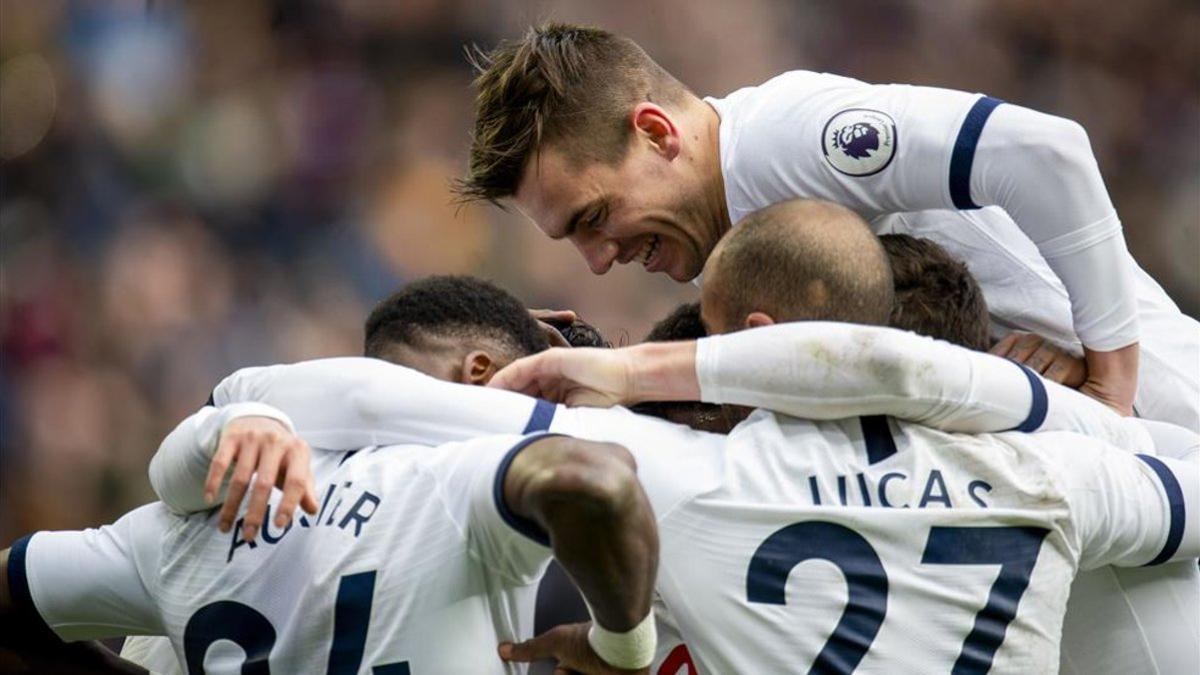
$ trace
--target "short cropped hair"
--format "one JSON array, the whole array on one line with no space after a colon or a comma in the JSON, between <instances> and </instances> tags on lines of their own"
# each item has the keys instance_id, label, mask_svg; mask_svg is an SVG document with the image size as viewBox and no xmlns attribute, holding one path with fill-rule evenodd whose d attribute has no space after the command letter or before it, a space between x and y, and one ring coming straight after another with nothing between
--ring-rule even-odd
<instances>
[{"instance_id":1,"label":"short cropped hair","mask_svg":"<svg viewBox=\"0 0 1200 675\"><path fill-rule=\"evenodd\" d=\"M902 234L880 235L880 240L890 259L895 289L895 298L890 320L891 326L939 339L980 351L987 351L990 347L988 310L982 290L966 266L933 241Z\"/></svg>"},{"instance_id":2,"label":"short cropped hair","mask_svg":"<svg viewBox=\"0 0 1200 675\"><path fill-rule=\"evenodd\" d=\"M706 297L717 299L718 311L732 323L740 322L752 312L765 312L777 322L823 320L886 326L892 308L893 292L888 260L879 242L861 217L841 205L815 200L794 200L775 204L750 214L721 241L705 274Z\"/></svg>"},{"instance_id":3,"label":"short cropped hair","mask_svg":"<svg viewBox=\"0 0 1200 675\"><path fill-rule=\"evenodd\" d=\"M475 48L469 55L478 73L476 80L475 120L467 175L453 186L462 201L485 200L495 203L516 193L528 160L546 145L569 140L569 155L576 166L598 161L613 165L625 156L632 131L627 115L638 102L651 101L667 106L680 100L687 89L649 57L634 41L603 30L577 25L553 23L531 28L520 40L502 43L489 53Z\"/></svg>"},{"instance_id":4,"label":"short cropped hair","mask_svg":"<svg viewBox=\"0 0 1200 675\"><path fill-rule=\"evenodd\" d=\"M511 351L516 358L547 350L548 342L535 321L519 300L490 282L470 276L432 276L411 283L379 303L370 314L365 324L364 355L382 359L393 344L421 347L424 339L446 337L472 339L488 339Z\"/></svg>"}]
</instances>

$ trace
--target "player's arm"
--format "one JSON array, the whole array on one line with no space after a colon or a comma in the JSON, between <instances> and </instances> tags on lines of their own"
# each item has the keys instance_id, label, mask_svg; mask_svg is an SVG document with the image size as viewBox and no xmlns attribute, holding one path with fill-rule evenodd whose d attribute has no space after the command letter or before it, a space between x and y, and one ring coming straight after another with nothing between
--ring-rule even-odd
<instances>
[{"instance_id":1,"label":"player's arm","mask_svg":"<svg viewBox=\"0 0 1200 675\"><path fill-rule=\"evenodd\" d=\"M309 446L294 434L292 424L287 415L269 405L255 402L241 402L218 407L207 406L183 421L165 438L150 463L149 474L151 485L164 504L179 514L204 511L224 503L218 523L223 532L228 530L247 491L250 498L244 522L244 535L251 541L261 526L272 487L284 489L284 496L277 511L276 526L286 527L297 505L314 514L318 508L312 483Z\"/></svg>"},{"instance_id":2,"label":"player's arm","mask_svg":"<svg viewBox=\"0 0 1200 675\"><path fill-rule=\"evenodd\" d=\"M861 415L886 414L950 431L967 432L1050 429L1092 433L1129 449L1148 450L1150 444L1141 429L1090 398L1049 382L1006 360L891 328L817 322L795 322L708 337L695 342L648 343L615 350L552 350L516 361L496 375L490 384L577 405L615 405L657 400L700 401L757 407L813 419L837 419Z\"/></svg>"},{"instance_id":3,"label":"player's arm","mask_svg":"<svg viewBox=\"0 0 1200 675\"><path fill-rule=\"evenodd\" d=\"M1030 238L1069 292L1075 330L1084 346L1089 371L1084 390L1127 415L1131 414L1137 379L1139 330L1133 273L1120 222L1103 181L1086 132L1078 123L987 97L934 88L890 85L850 87L814 106L808 133L820 133L825 151L819 179L826 197L850 205L859 205L875 211L909 211L936 208L972 209L988 206L1001 206ZM852 107L881 112L893 119L894 155L888 165L868 176L837 170L830 160L842 152L830 134L840 124L838 114ZM875 122L885 127L886 117Z\"/></svg>"},{"instance_id":4,"label":"player's arm","mask_svg":"<svg viewBox=\"0 0 1200 675\"><path fill-rule=\"evenodd\" d=\"M43 532L21 539L0 554L0 619L6 630L0 632L0 643L35 669L31 672L140 673L148 672L87 641L130 634L163 634L164 629L132 551L139 526L153 532L153 505L133 511L109 527L75 532Z\"/></svg>"},{"instance_id":5,"label":"player's arm","mask_svg":"<svg viewBox=\"0 0 1200 675\"><path fill-rule=\"evenodd\" d=\"M493 433L520 433L545 430L553 419L554 406L517 395L439 381L407 368L368 358L337 358L239 370L222 381L213 392L211 404L183 422L162 444L151 462L150 481L158 497L180 513L202 511L225 502L218 524L228 528L240 500L225 500L225 478L240 495L251 475L257 476L256 490L269 494L268 486L275 483L285 491L276 526L285 527L297 503L307 508L314 503L307 458L311 442L318 452L351 450L372 445L411 443L435 444ZM239 437L220 433L234 417L253 415L256 405L265 406L261 415L278 421L302 440L295 444L290 433L272 437L268 431L244 444ZM262 511L251 509L244 524L249 532L260 524ZM278 461L268 461L272 444L285 444Z\"/></svg>"},{"instance_id":6,"label":"player's arm","mask_svg":"<svg viewBox=\"0 0 1200 675\"><path fill-rule=\"evenodd\" d=\"M1079 538L1080 568L1086 570L1105 565L1130 566L1148 566L1200 557L1200 464L1172 458L1130 454L1081 436L1070 434L1041 434L1034 436L1045 444L1045 457L1057 465L1054 475L1061 485L1070 505L1075 534Z\"/></svg>"},{"instance_id":7,"label":"player's arm","mask_svg":"<svg viewBox=\"0 0 1200 675\"><path fill-rule=\"evenodd\" d=\"M487 434L525 433L546 428L553 413L530 398L439 380L405 367L372 358L345 357L239 370L220 383L213 392L213 402L219 406L234 402L254 401L268 404L288 415L294 422L296 433L314 447L335 450L352 450L368 446L411 443L434 444L464 440Z\"/></svg>"},{"instance_id":8,"label":"player's arm","mask_svg":"<svg viewBox=\"0 0 1200 675\"><path fill-rule=\"evenodd\" d=\"M580 589L591 611L593 623L558 627L524 643L501 645L500 655L507 660L526 661L550 657L558 659L560 668L589 672L621 672L646 668L653 659L657 639L651 605L658 560L658 539L655 519L649 502L637 478L635 462L629 452L619 445L586 441L563 436L542 436L526 440L510 451L497 473L501 486L498 508L507 528L516 529L519 535L550 546L556 559Z\"/></svg>"}]
</instances>

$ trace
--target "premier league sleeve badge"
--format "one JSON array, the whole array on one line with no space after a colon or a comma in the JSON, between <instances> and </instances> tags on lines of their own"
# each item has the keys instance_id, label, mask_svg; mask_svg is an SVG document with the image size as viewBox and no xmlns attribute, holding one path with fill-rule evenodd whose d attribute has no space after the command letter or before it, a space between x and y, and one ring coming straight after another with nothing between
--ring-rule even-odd
<instances>
[{"instance_id":1,"label":"premier league sleeve badge","mask_svg":"<svg viewBox=\"0 0 1200 675\"><path fill-rule=\"evenodd\" d=\"M895 153L897 138L895 123L890 116L877 110L854 108L841 111L830 118L822 131L822 148L826 161L837 171L848 176L863 177L879 173L889 165Z\"/></svg>"}]
</instances>

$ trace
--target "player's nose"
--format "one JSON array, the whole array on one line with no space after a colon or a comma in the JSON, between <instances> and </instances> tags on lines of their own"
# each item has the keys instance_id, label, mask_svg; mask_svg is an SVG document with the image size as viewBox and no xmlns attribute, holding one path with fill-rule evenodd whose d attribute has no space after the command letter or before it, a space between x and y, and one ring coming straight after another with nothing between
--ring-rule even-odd
<instances>
[{"instance_id":1,"label":"player's nose","mask_svg":"<svg viewBox=\"0 0 1200 675\"><path fill-rule=\"evenodd\" d=\"M593 274L600 275L607 273L619 254L619 246L615 241L605 238L597 238L590 240L575 240L576 246L584 258Z\"/></svg>"}]
</instances>

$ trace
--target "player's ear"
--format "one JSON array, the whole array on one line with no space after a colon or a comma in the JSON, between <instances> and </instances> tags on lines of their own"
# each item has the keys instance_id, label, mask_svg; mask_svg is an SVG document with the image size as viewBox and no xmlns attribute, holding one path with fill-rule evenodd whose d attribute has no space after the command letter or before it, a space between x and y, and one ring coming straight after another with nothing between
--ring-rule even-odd
<instances>
[{"instance_id":1,"label":"player's ear","mask_svg":"<svg viewBox=\"0 0 1200 675\"><path fill-rule=\"evenodd\" d=\"M498 370L500 366L487 351L475 350L468 353L463 360L460 378L460 383L477 386L485 386Z\"/></svg>"},{"instance_id":2,"label":"player's ear","mask_svg":"<svg viewBox=\"0 0 1200 675\"><path fill-rule=\"evenodd\" d=\"M756 311L750 313L746 318L744 322L744 328L754 328L764 326L774 325L776 323L773 318L765 313Z\"/></svg>"},{"instance_id":3,"label":"player's ear","mask_svg":"<svg viewBox=\"0 0 1200 675\"><path fill-rule=\"evenodd\" d=\"M668 112L659 106L649 102L643 102L636 105L631 114L633 126L639 138L649 142L656 152L668 160L673 160L679 153L681 149L681 142L679 131Z\"/></svg>"}]
</instances>

